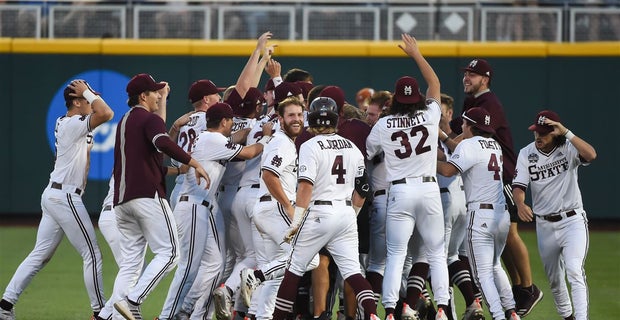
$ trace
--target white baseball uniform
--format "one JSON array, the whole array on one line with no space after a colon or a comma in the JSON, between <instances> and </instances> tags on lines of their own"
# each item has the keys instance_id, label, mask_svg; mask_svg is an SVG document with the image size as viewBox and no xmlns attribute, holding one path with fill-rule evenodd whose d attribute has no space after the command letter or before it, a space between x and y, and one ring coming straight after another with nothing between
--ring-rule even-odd
<instances>
[{"instance_id":1,"label":"white baseball uniform","mask_svg":"<svg viewBox=\"0 0 620 320\"><path fill-rule=\"evenodd\" d=\"M459 143L448 162L454 165L462 175L467 203L468 216L467 239L468 256L472 264L474 278L483 295L485 300L494 319L505 319L504 311L515 308L515 303L509 280L501 264L500 258L505 245L510 225L510 217L503 192L502 170L502 149L500 144L492 138L487 138L480 136L465 139Z\"/></svg>"},{"instance_id":2,"label":"white baseball uniform","mask_svg":"<svg viewBox=\"0 0 620 320\"><path fill-rule=\"evenodd\" d=\"M431 269L431 278L437 304L447 305L449 300L448 285L448 275L444 239L444 224L439 189L435 179L437 152L438 125L441 114L439 102L433 99L426 99L427 109L418 111L413 115L389 115L379 119L372 129L366 143L368 160L381 152L385 153L387 179L390 183L386 223L387 258L383 286L383 303L385 308L394 308L397 302L401 276L410 238L416 226L423 240Z\"/></svg>"},{"instance_id":3,"label":"white baseball uniform","mask_svg":"<svg viewBox=\"0 0 620 320\"><path fill-rule=\"evenodd\" d=\"M531 185L532 203L532 210L537 217L536 226L539 252L549 281L557 310L560 316L565 318L572 314L571 302L565 280L566 276L571 287L571 294L575 319L582 320L588 319L589 304L587 283L584 268L588 248L589 238L586 213L583 208L582 198L578 184L578 169L580 165L589 165L580 159L578 150L567 140L563 145L558 146L548 153L538 150L533 142L521 149L518 156L516 173L512 186L525 189Z\"/></svg>"},{"instance_id":4,"label":"white baseball uniform","mask_svg":"<svg viewBox=\"0 0 620 320\"><path fill-rule=\"evenodd\" d=\"M231 274L233 268L236 263L237 258L235 252L243 252L243 245L239 228L235 220L233 219L231 210L234 198L238 190L240 180L245 167L245 160L241 159L234 159L226 166L226 170L221 180L219 192L217 196L217 200L223 214L225 220L227 256L224 274L224 279L227 279ZM234 117L233 120L232 134L242 129L254 127L257 120L254 118Z\"/></svg>"},{"instance_id":5,"label":"white baseball uniform","mask_svg":"<svg viewBox=\"0 0 620 320\"><path fill-rule=\"evenodd\" d=\"M384 275L386 257L387 253L385 227L386 221L389 183L386 176L386 164L384 158L384 153L380 153L373 158L368 166L369 172L371 190L373 190L373 198L370 216L370 244L368 258L368 265L367 272L373 272Z\"/></svg>"},{"instance_id":6,"label":"white baseball uniform","mask_svg":"<svg viewBox=\"0 0 620 320\"><path fill-rule=\"evenodd\" d=\"M192 151L192 157L198 161L209 174L211 181L210 188L206 189L206 181L201 180L201 184L196 183L195 168L190 168L185 178L179 194L178 203L173 213L178 226L180 250L180 259L159 319L172 319L180 310L181 305L194 282L201 266L202 261L207 260L209 265L220 266L208 270L200 269L201 277L213 278L217 280L221 274L225 253L219 240L223 239L222 230L217 228L218 224L223 226L223 219L216 203L216 192L227 163L241 152L242 146L231 142L228 138L218 132L204 131L195 139ZM204 283L202 288L206 294L211 294L206 291L214 286Z\"/></svg>"},{"instance_id":7,"label":"white baseball uniform","mask_svg":"<svg viewBox=\"0 0 620 320\"><path fill-rule=\"evenodd\" d=\"M70 117L64 116L57 118L55 128L55 139L56 157L53 170L50 175L50 180L41 197L42 217L38 227L36 243L34 248L17 269L6 288L3 299L13 304L17 302L19 297L34 277L45 265L53 255L56 249L65 235L74 248L78 251L83 260L83 277L92 310L98 313L104 306L105 302L102 277L102 259L96 238L96 234L88 213L81 199L86 184L89 165L89 153L93 143L92 131L90 127L90 116L75 115Z\"/></svg>"},{"instance_id":8,"label":"white baseball uniform","mask_svg":"<svg viewBox=\"0 0 620 320\"><path fill-rule=\"evenodd\" d=\"M109 189L107 194L103 201L102 208L98 221L98 226L104 238L107 242L111 250L118 267L122 260L122 255L120 245L121 235L116 222L116 217L113 206L114 190L114 177L112 176L109 181Z\"/></svg>"},{"instance_id":9,"label":"white baseball uniform","mask_svg":"<svg viewBox=\"0 0 620 320\"><path fill-rule=\"evenodd\" d=\"M188 123L180 127L177 138L177 143L185 152L190 153L192 152L192 148L195 140L202 131L206 130L206 124L205 111L197 111L189 116L189 120ZM178 201L179 194L185 178L185 173L176 177L175 182L175 186L171 192L170 201L170 207L174 210ZM181 166L178 162L174 160L170 160L174 166Z\"/></svg>"}]
</instances>

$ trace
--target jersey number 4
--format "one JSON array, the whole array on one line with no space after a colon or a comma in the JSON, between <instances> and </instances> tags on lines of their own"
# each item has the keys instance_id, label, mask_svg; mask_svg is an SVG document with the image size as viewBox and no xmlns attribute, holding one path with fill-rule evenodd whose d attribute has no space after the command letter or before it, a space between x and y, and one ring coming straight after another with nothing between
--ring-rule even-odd
<instances>
[{"instance_id":1,"label":"jersey number 4","mask_svg":"<svg viewBox=\"0 0 620 320\"><path fill-rule=\"evenodd\" d=\"M337 155L332 166L331 174L337 176L336 181L337 184L344 184L345 180L344 176L346 173L346 169L344 168L343 161L343 156L341 155Z\"/></svg>"},{"instance_id":2,"label":"jersey number 4","mask_svg":"<svg viewBox=\"0 0 620 320\"><path fill-rule=\"evenodd\" d=\"M420 134L421 136L415 148L415 154L418 155L427 152L431 150L431 145L424 145L429 135L428 130L423 126L413 126L408 136L405 132L401 131L394 132L391 136L391 141L396 141L400 138L400 143L404 148L403 152L401 148L394 151L396 156L401 159L407 158L412 155L412 147L408 137L413 137Z\"/></svg>"},{"instance_id":3,"label":"jersey number 4","mask_svg":"<svg viewBox=\"0 0 620 320\"><path fill-rule=\"evenodd\" d=\"M504 156L500 155L500 161L499 163L497 157L495 154L491 154L488 164L488 171L494 172L494 180L500 180L501 162L503 161L503 157Z\"/></svg>"}]
</instances>

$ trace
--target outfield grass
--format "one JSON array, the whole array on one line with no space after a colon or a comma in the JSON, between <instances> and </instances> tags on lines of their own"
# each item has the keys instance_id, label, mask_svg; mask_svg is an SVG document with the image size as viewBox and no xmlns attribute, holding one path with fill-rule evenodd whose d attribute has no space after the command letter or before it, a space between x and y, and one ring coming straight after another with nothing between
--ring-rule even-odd
<instances>
[{"instance_id":1,"label":"outfield grass","mask_svg":"<svg viewBox=\"0 0 620 320\"><path fill-rule=\"evenodd\" d=\"M89 319L91 312L82 279L82 263L80 257L67 241L63 240L55 255L49 263L35 278L22 295L16 307L17 319L31 320L40 319ZM591 232L590 237L590 250L586 265L591 303L590 319L620 319L620 234L616 232ZM0 227L0 290L4 290L14 271L34 245L36 234L36 227ZM544 298L527 319L560 319L556 312L535 244L535 232L526 230L522 235L530 251L531 262L535 282L545 294ZM158 315L172 277L171 272L148 298L142 308L145 319L151 319ZM110 295L117 269L110 251L99 231L98 238L104 259L104 281L106 297ZM464 308L462 300L458 297L457 302L459 316Z\"/></svg>"}]
</instances>

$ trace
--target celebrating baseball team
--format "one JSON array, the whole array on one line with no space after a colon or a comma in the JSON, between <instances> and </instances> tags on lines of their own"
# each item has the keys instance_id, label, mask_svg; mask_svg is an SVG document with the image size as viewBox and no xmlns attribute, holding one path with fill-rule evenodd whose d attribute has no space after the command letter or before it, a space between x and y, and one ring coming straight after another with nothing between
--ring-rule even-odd
<instances>
[{"instance_id":1,"label":"celebrating baseball team","mask_svg":"<svg viewBox=\"0 0 620 320\"><path fill-rule=\"evenodd\" d=\"M486 59L475 59L463 68L464 103L460 113L454 114L454 98L442 93L438 76L420 52L416 38L404 33L399 47L416 65L423 79L404 76L396 81L393 92L364 89L357 93L358 107L347 104L343 90L335 85L313 85L310 72L294 68L282 76L280 63L272 58L276 45L270 44L271 32L263 33L233 87L221 88L208 79L196 80L187 91L193 108L166 128L167 98L171 85L143 73L134 76L126 86L128 110L117 125L113 169L98 224L119 268L110 298L104 297L102 259L94 228L81 197L86 187L94 128L112 119L114 113L102 96L82 80L72 80L63 92L68 112L57 119L55 128L56 164L41 198L42 215L34 249L17 268L0 301L0 320L20 318L14 307L27 286L52 257L64 234L82 257L84 281L93 312L91 319L143 319L141 305L169 272L175 273L157 319L277 320L290 319L380 320L376 310L380 301L387 320L485 320L485 308L494 320L533 318L544 293L532 282L528 249L518 234L518 221L536 221L538 248L559 318L588 320L588 289L584 267L589 241L588 222L581 198L577 170L597 158L595 149L565 126L556 112L544 109L532 117L533 142L516 152L501 102L490 88L494 73ZM177 176L168 201L165 175ZM270 75L262 93L258 88L263 71ZM456 305L453 287L462 293L464 305ZM525 204L528 186L532 205ZM147 248L155 255L145 262Z\"/></svg>"}]
</instances>

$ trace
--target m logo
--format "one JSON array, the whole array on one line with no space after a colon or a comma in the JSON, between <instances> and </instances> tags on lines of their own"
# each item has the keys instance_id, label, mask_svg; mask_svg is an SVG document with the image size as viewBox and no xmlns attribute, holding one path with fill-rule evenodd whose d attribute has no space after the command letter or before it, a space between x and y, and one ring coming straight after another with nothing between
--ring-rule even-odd
<instances>
[{"instance_id":1,"label":"m logo","mask_svg":"<svg viewBox=\"0 0 620 320\"><path fill-rule=\"evenodd\" d=\"M491 118L490 115L485 115L484 124L486 125L490 125Z\"/></svg>"},{"instance_id":2,"label":"m logo","mask_svg":"<svg viewBox=\"0 0 620 320\"><path fill-rule=\"evenodd\" d=\"M538 119L537 123L540 125L545 125L545 123L546 117L544 116L540 116Z\"/></svg>"},{"instance_id":3,"label":"m logo","mask_svg":"<svg viewBox=\"0 0 620 320\"><path fill-rule=\"evenodd\" d=\"M412 86L405 86L404 89L404 95L408 96L412 95L413 89L412 91Z\"/></svg>"},{"instance_id":4,"label":"m logo","mask_svg":"<svg viewBox=\"0 0 620 320\"><path fill-rule=\"evenodd\" d=\"M473 68L477 65L478 61L479 60L472 60L469 65L470 68Z\"/></svg>"},{"instance_id":5,"label":"m logo","mask_svg":"<svg viewBox=\"0 0 620 320\"><path fill-rule=\"evenodd\" d=\"M282 163L283 158L276 155L272 158L271 165L278 167L279 167L283 164Z\"/></svg>"}]
</instances>

